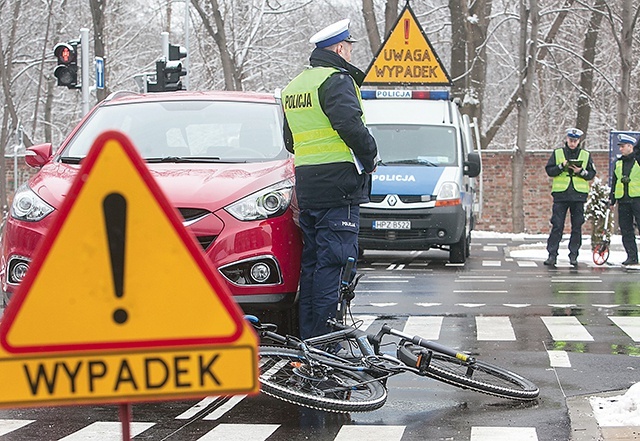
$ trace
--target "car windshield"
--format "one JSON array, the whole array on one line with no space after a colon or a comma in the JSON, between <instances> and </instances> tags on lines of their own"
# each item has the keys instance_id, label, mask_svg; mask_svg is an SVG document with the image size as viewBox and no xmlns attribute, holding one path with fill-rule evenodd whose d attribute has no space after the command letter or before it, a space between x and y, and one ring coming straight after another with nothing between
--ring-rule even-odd
<instances>
[{"instance_id":1,"label":"car windshield","mask_svg":"<svg viewBox=\"0 0 640 441\"><path fill-rule=\"evenodd\" d=\"M71 162L85 157L97 136L108 129L114 129L127 134L143 158L149 162L258 162L286 158L288 154L284 147L282 132L282 121L278 105L251 102L207 101L192 100L117 104L99 108L75 135L62 152L61 159Z\"/></svg>"},{"instance_id":2,"label":"car windshield","mask_svg":"<svg viewBox=\"0 0 640 441\"><path fill-rule=\"evenodd\" d=\"M455 130L451 127L424 125L370 125L371 132L376 140L380 156L384 165L395 165L416 164L428 166L450 166L457 165L457 155Z\"/></svg>"}]
</instances>

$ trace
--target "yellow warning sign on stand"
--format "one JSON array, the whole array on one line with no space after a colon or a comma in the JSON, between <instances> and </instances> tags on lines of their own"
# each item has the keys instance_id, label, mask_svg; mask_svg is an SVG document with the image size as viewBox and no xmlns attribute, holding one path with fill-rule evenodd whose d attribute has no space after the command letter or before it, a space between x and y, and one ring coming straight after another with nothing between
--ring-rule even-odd
<instances>
[{"instance_id":1,"label":"yellow warning sign on stand","mask_svg":"<svg viewBox=\"0 0 640 441\"><path fill-rule=\"evenodd\" d=\"M110 131L99 136L85 160L52 226L35 256L29 272L5 312L0 328L0 381L4 390L0 397L0 406L141 401L258 392L257 338L220 278L211 268L202 251L183 226L176 211L169 203L128 138L119 132Z\"/></svg>"},{"instance_id":2,"label":"yellow warning sign on stand","mask_svg":"<svg viewBox=\"0 0 640 441\"><path fill-rule=\"evenodd\" d=\"M363 85L386 85L447 86L452 84L450 77L418 22L408 2L407 3L394 26L367 70Z\"/></svg>"}]
</instances>

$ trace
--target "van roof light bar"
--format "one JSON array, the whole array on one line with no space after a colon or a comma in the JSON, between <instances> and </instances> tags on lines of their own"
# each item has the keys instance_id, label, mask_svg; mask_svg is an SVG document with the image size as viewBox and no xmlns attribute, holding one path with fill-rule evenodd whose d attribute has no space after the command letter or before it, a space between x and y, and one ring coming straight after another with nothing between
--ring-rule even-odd
<instances>
[{"instance_id":1,"label":"van roof light bar","mask_svg":"<svg viewBox=\"0 0 640 441\"><path fill-rule=\"evenodd\" d=\"M394 90L361 90L361 95L363 99L413 99L436 100L449 100L450 96L449 91L445 90L419 91L411 90L392 89Z\"/></svg>"}]
</instances>

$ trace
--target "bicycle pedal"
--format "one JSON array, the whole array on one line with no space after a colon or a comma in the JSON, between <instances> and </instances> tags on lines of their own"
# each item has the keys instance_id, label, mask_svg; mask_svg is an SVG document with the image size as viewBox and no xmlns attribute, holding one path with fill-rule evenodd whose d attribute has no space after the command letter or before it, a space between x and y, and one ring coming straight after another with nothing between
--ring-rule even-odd
<instances>
[{"instance_id":1,"label":"bicycle pedal","mask_svg":"<svg viewBox=\"0 0 640 441\"><path fill-rule=\"evenodd\" d=\"M432 358L433 352L424 350L419 354L416 364L416 366L421 374L424 374L428 369L430 365Z\"/></svg>"}]
</instances>

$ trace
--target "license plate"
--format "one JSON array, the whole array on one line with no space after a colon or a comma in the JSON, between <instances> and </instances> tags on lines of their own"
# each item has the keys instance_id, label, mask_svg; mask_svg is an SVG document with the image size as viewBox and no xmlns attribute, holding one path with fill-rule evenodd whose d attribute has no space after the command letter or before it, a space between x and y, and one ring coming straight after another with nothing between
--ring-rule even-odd
<instances>
[{"instance_id":1,"label":"license plate","mask_svg":"<svg viewBox=\"0 0 640 441\"><path fill-rule=\"evenodd\" d=\"M373 229L387 229L406 230L411 229L411 221L391 221L379 220L377 221L373 221Z\"/></svg>"}]
</instances>

